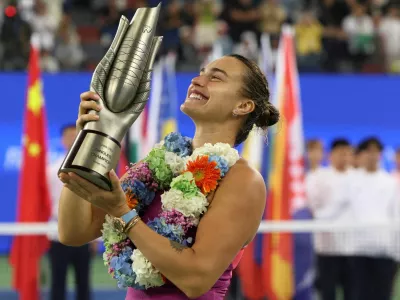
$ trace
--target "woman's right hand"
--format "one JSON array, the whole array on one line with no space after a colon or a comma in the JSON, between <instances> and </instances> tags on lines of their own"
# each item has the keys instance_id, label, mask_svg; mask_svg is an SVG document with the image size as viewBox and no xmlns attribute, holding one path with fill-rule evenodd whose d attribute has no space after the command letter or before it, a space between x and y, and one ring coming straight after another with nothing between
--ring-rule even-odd
<instances>
[{"instance_id":1,"label":"woman's right hand","mask_svg":"<svg viewBox=\"0 0 400 300\"><path fill-rule=\"evenodd\" d=\"M85 92L80 95L81 101L79 107L78 120L77 118L76 124L76 128L77 132L78 132L83 129L83 127L87 122L91 121L95 121L99 120L99 116L88 112L92 110L99 111L100 111L101 107L98 103L99 97L96 93L91 91L86 91L88 92Z\"/></svg>"}]
</instances>

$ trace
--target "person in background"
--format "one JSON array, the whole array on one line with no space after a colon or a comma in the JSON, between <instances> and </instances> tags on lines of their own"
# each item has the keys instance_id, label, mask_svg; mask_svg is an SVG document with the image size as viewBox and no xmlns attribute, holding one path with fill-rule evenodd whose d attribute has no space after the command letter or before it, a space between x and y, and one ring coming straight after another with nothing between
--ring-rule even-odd
<instances>
[{"instance_id":1,"label":"person in background","mask_svg":"<svg viewBox=\"0 0 400 300\"><path fill-rule=\"evenodd\" d=\"M314 171L320 167L322 163L324 154L323 145L321 141L317 139L312 139L307 141L307 160L308 168L307 168L309 172L313 172Z\"/></svg>"},{"instance_id":2,"label":"person in background","mask_svg":"<svg viewBox=\"0 0 400 300\"><path fill-rule=\"evenodd\" d=\"M300 71L319 71L322 52L322 39L324 31L323 27L318 20L311 11L304 11L301 15L299 20L295 26L296 36L296 41L297 55L299 67Z\"/></svg>"},{"instance_id":3,"label":"person in background","mask_svg":"<svg viewBox=\"0 0 400 300\"><path fill-rule=\"evenodd\" d=\"M355 3L357 4L352 5L352 11L351 15L346 16L343 21L342 27L348 39L348 43L350 54L352 59L353 65L356 71L361 71L364 63L369 56L375 51L374 40L374 26L372 17L367 14L366 6L359 3Z\"/></svg>"},{"instance_id":4,"label":"person in background","mask_svg":"<svg viewBox=\"0 0 400 300\"><path fill-rule=\"evenodd\" d=\"M400 148L397 148L395 155L395 169L393 171L393 176L394 176L396 180L399 184L400 186Z\"/></svg>"},{"instance_id":5,"label":"person in background","mask_svg":"<svg viewBox=\"0 0 400 300\"><path fill-rule=\"evenodd\" d=\"M48 236L51 242L49 254L51 273L51 300L62 300L66 299L66 281L68 268L71 264L74 268L76 283L76 300L90 300L90 264L92 254L96 252L97 242L78 247L71 247L61 244L58 239L58 234ZM62 157L48 167L48 173L47 177L49 182L49 189L52 202L52 221L57 221L58 217L58 201L64 184L58 178L57 174L65 156L60 156ZM76 129L75 124L63 126L61 130L62 143L67 152L72 146L76 136Z\"/></svg>"},{"instance_id":6,"label":"person in background","mask_svg":"<svg viewBox=\"0 0 400 300\"><path fill-rule=\"evenodd\" d=\"M362 151L359 147L355 147L353 150L352 162L351 163L354 169L361 170L364 168L365 164L365 155L366 157L365 151Z\"/></svg>"},{"instance_id":7,"label":"person in background","mask_svg":"<svg viewBox=\"0 0 400 300\"><path fill-rule=\"evenodd\" d=\"M330 161L330 166L323 168L319 168L310 175L306 183L307 199L312 212L315 219L334 222L352 222L350 199L348 195L349 180L353 174L350 168L351 155L352 151L350 143L345 139L336 139L331 143L329 159ZM351 244L348 239L349 235L342 233L321 232L314 235L315 246L315 250L317 254L317 288L320 294L322 300L333 300L337 299L337 288L341 287L343 291L344 300L354 300L354 279L352 268Z\"/></svg>"},{"instance_id":8,"label":"person in background","mask_svg":"<svg viewBox=\"0 0 400 300\"><path fill-rule=\"evenodd\" d=\"M397 270L397 262L399 258L397 221L400 215L400 199L398 186L393 177L385 170L380 167L380 162L383 146L379 139L372 136L362 141L358 148L365 155L364 168L355 173L349 193L351 199L353 222L358 223L382 223L393 222L394 229L386 228L376 228L370 227L354 231L353 243L354 251L353 266L356 280L355 287L357 296L356 300L391 300L394 280Z\"/></svg>"}]
</instances>

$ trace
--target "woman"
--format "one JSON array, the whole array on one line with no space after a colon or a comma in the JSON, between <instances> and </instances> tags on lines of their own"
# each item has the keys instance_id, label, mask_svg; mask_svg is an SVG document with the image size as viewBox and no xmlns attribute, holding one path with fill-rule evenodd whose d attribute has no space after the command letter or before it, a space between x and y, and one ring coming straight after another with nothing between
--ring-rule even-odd
<instances>
[{"instance_id":1,"label":"woman","mask_svg":"<svg viewBox=\"0 0 400 300\"><path fill-rule=\"evenodd\" d=\"M120 245L109 247L111 238L106 235L106 245L110 251L105 257L111 267L110 271L122 286L134 286L128 289L127 299L223 299L227 291L233 270L241 256L242 250L255 236L264 211L266 192L263 177L238 155L232 146L242 143L247 137L254 125L264 129L278 122L279 113L269 102L269 92L266 79L256 64L239 55L228 55L208 64L192 82L181 110L195 121L196 131L193 139L175 138L185 143L189 140L191 156L186 156L187 170L180 170L172 181L160 199L160 189L146 211L139 217L133 208L138 202L130 196L133 189L126 188L129 176L137 177L135 166L121 178L122 185L113 171L109 173L113 184L113 192L108 192L100 189L73 173L59 175L65 186L61 195L59 210L59 231L61 243L73 246L81 245L100 237L103 226L103 236L113 228L111 220L124 220L124 229L119 231L114 237L123 232L128 238L123 245L130 245L126 249L132 255L127 270L123 269L128 260L120 261L119 267L109 256L115 247L121 252ZM188 232L184 239L175 239L173 229L168 235L149 220L169 207L173 207L177 205L173 211L195 227L195 235ZM186 172L201 161L203 157L200 152L206 153L208 149L213 149L206 163L212 164L211 173L223 179L216 184L207 186L196 172ZM99 97L91 92L82 93L77 129L80 130L85 122L98 120L86 112L92 109L101 110L94 100ZM145 162L150 167L160 160L152 160L150 156L170 146L172 139L153 148ZM195 196L186 197L183 206L178 207L180 202L172 200L171 194L173 190L178 194L184 192ZM160 178L161 168L153 168L153 178ZM171 156L178 161L183 152L179 152ZM203 208L199 206L203 196L207 201ZM182 226L172 226L174 230L182 230ZM198 190L193 192L193 182ZM157 181L159 187L163 184Z\"/></svg>"}]
</instances>

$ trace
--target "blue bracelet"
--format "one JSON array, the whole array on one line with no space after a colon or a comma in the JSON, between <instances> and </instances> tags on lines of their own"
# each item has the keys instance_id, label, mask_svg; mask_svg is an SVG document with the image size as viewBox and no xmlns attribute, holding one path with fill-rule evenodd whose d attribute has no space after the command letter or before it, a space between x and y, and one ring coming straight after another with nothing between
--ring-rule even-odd
<instances>
[{"instance_id":1,"label":"blue bracelet","mask_svg":"<svg viewBox=\"0 0 400 300\"><path fill-rule=\"evenodd\" d=\"M121 217L121 218L125 223L126 224L130 221L135 217L138 215L135 209L132 209L131 211L122 216Z\"/></svg>"}]
</instances>

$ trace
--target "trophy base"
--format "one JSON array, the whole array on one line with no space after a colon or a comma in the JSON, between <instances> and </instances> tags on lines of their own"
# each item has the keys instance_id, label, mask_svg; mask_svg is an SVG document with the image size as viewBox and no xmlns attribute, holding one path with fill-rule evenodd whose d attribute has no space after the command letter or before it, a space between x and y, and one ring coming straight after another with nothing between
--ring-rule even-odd
<instances>
[{"instance_id":1,"label":"trophy base","mask_svg":"<svg viewBox=\"0 0 400 300\"><path fill-rule=\"evenodd\" d=\"M116 168L120 155L121 146L119 142L111 137L101 132L92 130L87 130L83 129L79 133L73 145L64 160L57 174L62 173L73 172L89 181L102 189L110 191L112 190L112 185L108 175L111 170Z\"/></svg>"}]
</instances>

